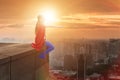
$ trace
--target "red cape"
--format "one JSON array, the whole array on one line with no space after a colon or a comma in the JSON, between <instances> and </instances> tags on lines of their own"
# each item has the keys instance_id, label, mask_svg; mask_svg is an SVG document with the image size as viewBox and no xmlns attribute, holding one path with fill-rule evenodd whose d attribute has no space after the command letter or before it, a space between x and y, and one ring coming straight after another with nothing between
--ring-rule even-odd
<instances>
[{"instance_id":1,"label":"red cape","mask_svg":"<svg viewBox=\"0 0 120 80\"><path fill-rule=\"evenodd\" d=\"M38 51L43 47L45 40L45 26L41 24L37 23L35 33L36 33L35 42L36 43L32 43L32 47L36 49Z\"/></svg>"}]
</instances>

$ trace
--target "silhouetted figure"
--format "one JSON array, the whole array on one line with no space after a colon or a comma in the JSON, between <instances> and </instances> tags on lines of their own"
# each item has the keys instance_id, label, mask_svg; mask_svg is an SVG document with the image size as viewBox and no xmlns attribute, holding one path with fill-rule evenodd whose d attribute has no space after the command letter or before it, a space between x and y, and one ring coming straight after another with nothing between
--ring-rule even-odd
<instances>
[{"instance_id":1,"label":"silhouetted figure","mask_svg":"<svg viewBox=\"0 0 120 80\"><path fill-rule=\"evenodd\" d=\"M44 45L44 43L47 47L47 48L44 52L40 54L40 58L45 58L45 54L46 54L53 50L54 48L54 46L48 41L46 41L45 34L45 26L43 24L43 20L42 16L38 16L38 20L36 25L35 32L36 37L35 38L35 43L32 43L32 47L36 49L38 51L40 51Z\"/></svg>"}]
</instances>

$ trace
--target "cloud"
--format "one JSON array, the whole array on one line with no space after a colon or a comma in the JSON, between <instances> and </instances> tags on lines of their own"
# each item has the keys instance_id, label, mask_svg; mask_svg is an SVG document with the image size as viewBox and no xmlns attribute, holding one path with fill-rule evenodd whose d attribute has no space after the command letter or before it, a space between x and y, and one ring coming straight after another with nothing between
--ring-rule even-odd
<instances>
[{"instance_id":1,"label":"cloud","mask_svg":"<svg viewBox=\"0 0 120 80\"><path fill-rule=\"evenodd\" d=\"M22 24L1 24L0 26L1 30L3 28L21 28L25 26Z\"/></svg>"},{"instance_id":2,"label":"cloud","mask_svg":"<svg viewBox=\"0 0 120 80\"><path fill-rule=\"evenodd\" d=\"M78 27L79 28L83 28L81 27L88 28L120 28L120 15L113 15L115 14L107 15L103 15L97 14L99 15L93 14L92 15L86 14L79 14L75 15L71 15L62 17L61 21L60 19L61 25L62 25L70 27L70 26L74 28Z\"/></svg>"}]
</instances>

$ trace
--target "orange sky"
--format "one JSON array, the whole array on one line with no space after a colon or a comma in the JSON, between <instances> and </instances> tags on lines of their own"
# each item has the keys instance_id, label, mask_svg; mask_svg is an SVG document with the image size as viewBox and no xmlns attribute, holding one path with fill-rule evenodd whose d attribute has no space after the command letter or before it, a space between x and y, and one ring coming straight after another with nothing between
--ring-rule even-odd
<instances>
[{"instance_id":1,"label":"orange sky","mask_svg":"<svg viewBox=\"0 0 120 80\"><path fill-rule=\"evenodd\" d=\"M120 0L73 0L75 1L71 0L0 0L0 36L2 37L21 38L25 39L26 38L33 39L34 35L34 33L35 21L32 21L32 19L36 18L36 17L40 12L43 8L47 7L51 7L57 10L58 15L60 19L60 21L57 25L58 28L58 26L67 27L66 29L61 28L49 29L47 33L48 37L54 38L53 35L56 37L60 38L63 37L63 38L68 37L72 37L68 35L72 35L74 39L75 38L83 38L81 37L90 38L118 38L116 37L120 38ZM24 36L22 35L25 34Z\"/></svg>"}]
</instances>

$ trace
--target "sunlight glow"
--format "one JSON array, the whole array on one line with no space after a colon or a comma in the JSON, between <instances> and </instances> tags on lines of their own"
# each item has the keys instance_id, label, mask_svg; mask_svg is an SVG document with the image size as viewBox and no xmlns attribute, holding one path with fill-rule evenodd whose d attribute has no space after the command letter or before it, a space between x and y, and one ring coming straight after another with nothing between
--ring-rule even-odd
<instances>
[{"instance_id":1,"label":"sunlight glow","mask_svg":"<svg viewBox=\"0 0 120 80\"><path fill-rule=\"evenodd\" d=\"M44 20L44 25L49 26L54 25L54 24L57 20L57 15L55 11L55 10L50 9L46 9L44 10L43 10L41 14Z\"/></svg>"}]
</instances>

